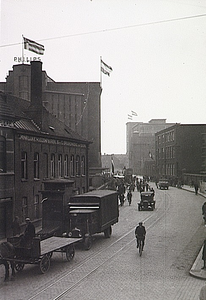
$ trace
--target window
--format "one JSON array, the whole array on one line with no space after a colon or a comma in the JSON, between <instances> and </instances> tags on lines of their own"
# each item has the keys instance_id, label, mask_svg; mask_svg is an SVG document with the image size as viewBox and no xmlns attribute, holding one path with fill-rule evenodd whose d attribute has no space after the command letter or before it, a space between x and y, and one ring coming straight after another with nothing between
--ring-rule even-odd
<instances>
[{"instance_id":1,"label":"window","mask_svg":"<svg viewBox=\"0 0 206 300\"><path fill-rule=\"evenodd\" d=\"M80 157L78 154L76 157L76 175L78 175L79 177L80 173Z\"/></svg>"},{"instance_id":2,"label":"window","mask_svg":"<svg viewBox=\"0 0 206 300\"><path fill-rule=\"evenodd\" d=\"M44 163L43 168L43 173L44 171L43 176L44 178L48 178L48 154L46 153L44 153L44 158L43 165Z\"/></svg>"},{"instance_id":3,"label":"window","mask_svg":"<svg viewBox=\"0 0 206 300\"><path fill-rule=\"evenodd\" d=\"M27 152L23 151L21 153L21 177L22 179L26 179L28 178L27 171Z\"/></svg>"},{"instance_id":4,"label":"window","mask_svg":"<svg viewBox=\"0 0 206 300\"><path fill-rule=\"evenodd\" d=\"M62 177L62 156L60 153L58 156L58 177Z\"/></svg>"},{"instance_id":5,"label":"window","mask_svg":"<svg viewBox=\"0 0 206 300\"><path fill-rule=\"evenodd\" d=\"M25 222L26 217L28 217L28 202L27 197L23 197L22 200L22 222Z\"/></svg>"},{"instance_id":6,"label":"window","mask_svg":"<svg viewBox=\"0 0 206 300\"><path fill-rule=\"evenodd\" d=\"M35 219L39 219L39 195L35 195L34 200L34 217Z\"/></svg>"},{"instance_id":7,"label":"window","mask_svg":"<svg viewBox=\"0 0 206 300\"><path fill-rule=\"evenodd\" d=\"M39 154L38 153L34 153L34 178L39 178Z\"/></svg>"},{"instance_id":8,"label":"window","mask_svg":"<svg viewBox=\"0 0 206 300\"><path fill-rule=\"evenodd\" d=\"M68 177L69 176L68 171L68 155L65 155L64 158L64 177Z\"/></svg>"},{"instance_id":9,"label":"window","mask_svg":"<svg viewBox=\"0 0 206 300\"><path fill-rule=\"evenodd\" d=\"M86 171L85 173L85 156L82 156L81 161L81 174L84 175L85 175Z\"/></svg>"},{"instance_id":10,"label":"window","mask_svg":"<svg viewBox=\"0 0 206 300\"><path fill-rule=\"evenodd\" d=\"M51 154L51 177L55 177L55 155L53 154Z\"/></svg>"},{"instance_id":11,"label":"window","mask_svg":"<svg viewBox=\"0 0 206 300\"><path fill-rule=\"evenodd\" d=\"M0 137L0 172L6 172L6 142L4 137Z\"/></svg>"},{"instance_id":12,"label":"window","mask_svg":"<svg viewBox=\"0 0 206 300\"><path fill-rule=\"evenodd\" d=\"M74 171L74 155L71 155L70 166L70 172L71 176L75 176Z\"/></svg>"}]
</instances>

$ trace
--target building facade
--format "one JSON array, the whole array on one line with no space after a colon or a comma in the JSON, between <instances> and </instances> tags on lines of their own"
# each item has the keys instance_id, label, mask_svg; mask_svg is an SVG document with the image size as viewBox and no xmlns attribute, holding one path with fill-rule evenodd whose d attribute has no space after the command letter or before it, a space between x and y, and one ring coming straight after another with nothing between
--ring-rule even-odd
<instances>
[{"instance_id":1,"label":"building facade","mask_svg":"<svg viewBox=\"0 0 206 300\"><path fill-rule=\"evenodd\" d=\"M128 167L133 169L134 174L141 175L154 176L153 172L155 172L154 168L155 164L155 133L174 124L172 123L166 123L166 119L151 119L148 123L138 122L129 122L126 124L127 136L126 135L127 143L127 147Z\"/></svg>"},{"instance_id":2,"label":"building facade","mask_svg":"<svg viewBox=\"0 0 206 300\"><path fill-rule=\"evenodd\" d=\"M206 132L206 124L176 124L168 128L158 132L155 136L156 144L156 168L158 177L174 178L182 181L185 173L196 174L205 174L206 170L206 144L205 140Z\"/></svg>"},{"instance_id":3,"label":"building facade","mask_svg":"<svg viewBox=\"0 0 206 300\"><path fill-rule=\"evenodd\" d=\"M99 82L56 82L48 76L46 72L42 70L42 99L44 107L53 115L67 126L84 138L92 142L89 148L88 160L89 170L92 180L92 175L101 172L101 109L101 92L102 90ZM24 99L29 102L31 101L31 65L23 64L13 65L13 70L11 70L6 78L6 82L0 82L0 89L6 93Z\"/></svg>"},{"instance_id":4,"label":"building facade","mask_svg":"<svg viewBox=\"0 0 206 300\"><path fill-rule=\"evenodd\" d=\"M42 81L42 66L41 62L32 62L31 65L30 101L26 100L4 93L0 92L0 221L0 238L11 235L11 222L15 215L19 216L22 228L25 224L25 219L28 215L36 225L40 225L42 208L41 209L42 195L41 191L44 189L44 183L49 181L66 184L70 186L70 195L87 192L89 190L88 167L88 155L90 142L71 129L46 110L43 104Z\"/></svg>"}]
</instances>

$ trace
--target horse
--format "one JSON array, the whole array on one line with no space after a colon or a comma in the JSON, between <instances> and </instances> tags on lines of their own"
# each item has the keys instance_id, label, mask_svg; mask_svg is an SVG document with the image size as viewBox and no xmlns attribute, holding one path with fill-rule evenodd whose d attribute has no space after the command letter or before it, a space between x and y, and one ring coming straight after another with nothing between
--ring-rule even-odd
<instances>
[{"instance_id":1,"label":"horse","mask_svg":"<svg viewBox=\"0 0 206 300\"><path fill-rule=\"evenodd\" d=\"M5 276L4 281L7 281L9 278L9 263L7 259L11 258L11 259L15 257L15 249L13 245L9 242L2 242L0 245L0 264L3 264L5 267ZM14 261L10 261L10 265L12 272L12 277L15 277L15 265Z\"/></svg>"}]
</instances>

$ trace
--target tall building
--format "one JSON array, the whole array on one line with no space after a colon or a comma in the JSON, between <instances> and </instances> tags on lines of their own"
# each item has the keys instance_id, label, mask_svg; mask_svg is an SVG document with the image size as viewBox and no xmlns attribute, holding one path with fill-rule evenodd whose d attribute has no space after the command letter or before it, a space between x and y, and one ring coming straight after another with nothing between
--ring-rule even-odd
<instances>
[{"instance_id":1,"label":"tall building","mask_svg":"<svg viewBox=\"0 0 206 300\"><path fill-rule=\"evenodd\" d=\"M92 185L92 176L97 173L101 173L101 113L100 109L101 107L100 100L101 102L101 90L100 82L56 82L47 75L46 71L42 71L42 100L45 108L53 115L67 126L84 138L92 142L89 148L88 161L90 177L90 185ZM31 101L31 65L24 64L13 65L13 70L10 70L5 82L0 82L0 89L6 93L24 99L29 102Z\"/></svg>"},{"instance_id":2,"label":"tall building","mask_svg":"<svg viewBox=\"0 0 206 300\"><path fill-rule=\"evenodd\" d=\"M162 130L157 133L155 137L156 141L156 159L157 173L159 177L175 178L181 180L183 179L184 174L197 174L201 175L206 174L206 124L176 124L166 129Z\"/></svg>"},{"instance_id":3,"label":"tall building","mask_svg":"<svg viewBox=\"0 0 206 300\"><path fill-rule=\"evenodd\" d=\"M127 148L128 166L133 169L133 173L137 175L144 175L151 176L156 175L147 173L150 172L154 172L155 158L155 133L170 126L175 123L166 123L166 119L151 119L148 123L138 122L128 122L126 125L127 137L126 135L127 143Z\"/></svg>"},{"instance_id":4,"label":"tall building","mask_svg":"<svg viewBox=\"0 0 206 300\"><path fill-rule=\"evenodd\" d=\"M0 238L11 235L11 222L15 215L19 216L22 228L25 226L25 217L29 216L35 224L39 225L41 221L42 203L42 196L41 192L44 188L44 185L51 186L61 186L53 193L55 198L55 193L59 194L63 193L62 187L65 189L67 197L64 201L69 201L69 196L76 194L87 192L89 190L88 169L88 155L90 142L59 120L53 115L47 111L43 105L42 84L42 66L41 62L32 62L30 69L31 73L30 94L30 101L6 93L0 92Z\"/></svg>"}]
</instances>

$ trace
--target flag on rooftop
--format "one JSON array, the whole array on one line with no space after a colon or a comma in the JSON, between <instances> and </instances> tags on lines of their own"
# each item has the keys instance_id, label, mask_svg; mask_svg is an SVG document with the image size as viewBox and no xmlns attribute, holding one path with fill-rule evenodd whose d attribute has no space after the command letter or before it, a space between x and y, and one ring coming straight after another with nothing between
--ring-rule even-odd
<instances>
[{"instance_id":1,"label":"flag on rooftop","mask_svg":"<svg viewBox=\"0 0 206 300\"><path fill-rule=\"evenodd\" d=\"M112 156L111 159L111 173L114 174L114 161Z\"/></svg>"},{"instance_id":2,"label":"flag on rooftop","mask_svg":"<svg viewBox=\"0 0 206 300\"><path fill-rule=\"evenodd\" d=\"M135 111L131 111L131 112L133 116L137 116L137 113Z\"/></svg>"},{"instance_id":3,"label":"flag on rooftop","mask_svg":"<svg viewBox=\"0 0 206 300\"><path fill-rule=\"evenodd\" d=\"M104 62L103 61L101 58L101 71L105 74L109 76L110 76L111 71L113 71L112 67L108 65Z\"/></svg>"},{"instance_id":4,"label":"flag on rooftop","mask_svg":"<svg viewBox=\"0 0 206 300\"><path fill-rule=\"evenodd\" d=\"M24 49L34 52L40 55L43 55L44 54L44 50L45 50L43 45L40 44L27 38L23 37L24 41Z\"/></svg>"}]
</instances>

